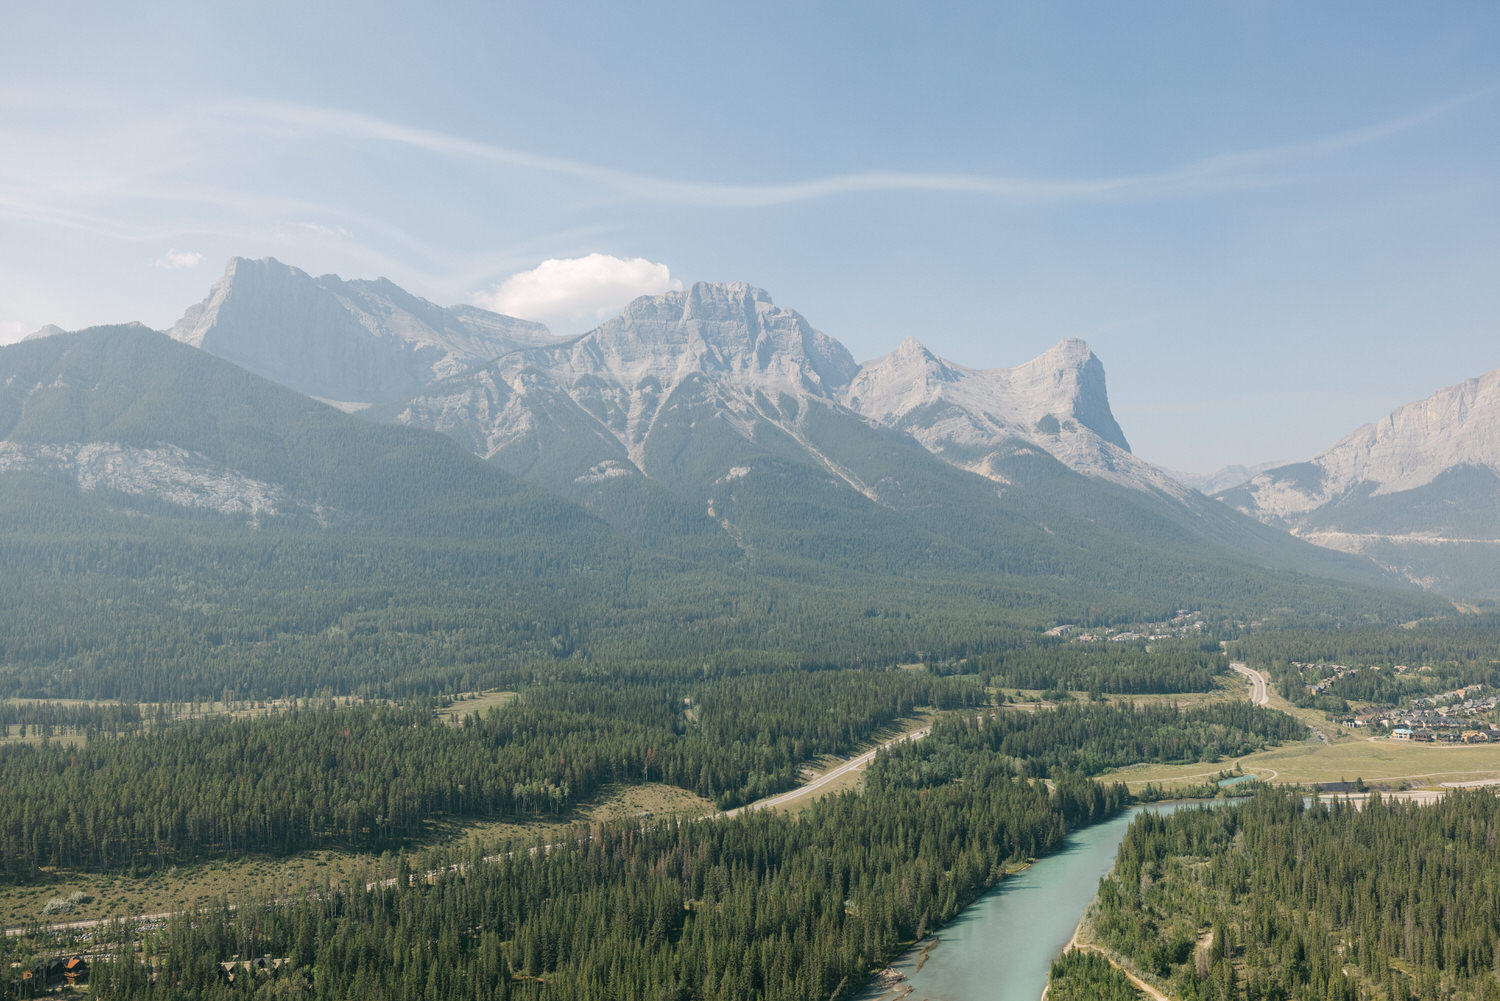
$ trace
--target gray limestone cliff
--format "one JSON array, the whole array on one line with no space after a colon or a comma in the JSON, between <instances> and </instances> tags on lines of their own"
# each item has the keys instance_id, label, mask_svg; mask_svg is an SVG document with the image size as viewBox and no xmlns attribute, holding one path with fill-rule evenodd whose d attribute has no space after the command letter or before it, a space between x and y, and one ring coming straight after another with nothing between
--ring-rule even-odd
<instances>
[{"instance_id":1,"label":"gray limestone cliff","mask_svg":"<svg viewBox=\"0 0 1500 1001\"><path fill-rule=\"evenodd\" d=\"M195 346L312 397L355 405L395 399L413 393L434 380L451 376L515 349L554 341L544 326L466 306L443 308L406 292L387 280L344 281L331 274L316 278L273 259L252 260L234 258L204 301L190 308L169 332L174 339Z\"/></svg>"}]
</instances>

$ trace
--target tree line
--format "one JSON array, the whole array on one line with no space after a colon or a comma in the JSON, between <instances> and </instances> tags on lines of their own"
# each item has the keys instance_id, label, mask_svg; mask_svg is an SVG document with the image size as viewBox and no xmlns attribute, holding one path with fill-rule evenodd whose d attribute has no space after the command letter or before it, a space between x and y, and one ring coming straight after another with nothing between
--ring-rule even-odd
<instances>
[{"instance_id":1,"label":"tree line","mask_svg":"<svg viewBox=\"0 0 1500 1001\"><path fill-rule=\"evenodd\" d=\"M969 669L989 677L991 686L1039 690L1066 690L1125 695L1211 691L1217 677L1228 670L1228 662L1216 638L1120 642L1100 641L1086 644L1055 641L994 651L973 658Z\"/></svg>"},{"instance_id":2,"label":"tree line","mask_svg":"<svg viewBox=\"0 0 1500 1001\"><path fill-rule=\"evenodd\" d=\"M1171 993L1185 1001L1324 999L1343 1001L1427 1001L1500 998L1500 812L1500 802L1490 790L1452 792L1430 806L1372 798L1361 810L1345 803L1308 803L1299 792L1265 789L1241 806L1140 817L1128 832L1111 875L1102 883L1091 927L1103 941L1170 983Z\"/></svg>"},{"instance_id":3,"label":"tree line","mask_svg":"<svg viewBox=\"0 0 1500 1001\"><path fill-rule=\"evenodd\" d=\"M1129 801L1125 788L1072 779L1051 789L1039 780L983 772L983 755L973 755L964 780L893 786L871 776L864 792L821 799L797 818L766 812L715 822L610 823L579 827L552 846L515 844L487 863L476 846L465 863L429 882L420 875L433 859L394 860L398 877L386 885L373 870L307 900L225 909L174 919L146 949L146 959L160 966L156 981L132 950L96 965L90 991L112 998L242 998L258 992L308 998L446 999L451 998L602 999L606 998L767 999L846 998L905 942L936 928L1004 876L1005 865L1056 849L1069 829L1105 818ZM275 978L240 977L226 984L217 963L233 954L289 959Z\"/></svg>"},{"instance_id":4,"label":"tree line","mask_svg":"<svg viewBox=\"0 0 1500 1001\"><path fill-rule=\"evenodd\" d=\"M791 788L800 765L823 754L846 754L880 728L924 706L948 708L975 704L982 695L973 683L902 671L790 671L772 674L701 678L688 685L641 675L555 681L526 690L518 704L464 716L456 727L436 718L431 703L299 709L252 719L206 718L74 747L50 743L0 747L0 870L10 879L25 880L50 867L96 870L155 868L199 858L249 853L286 854L327 845L373 850L419 838L434 818L514 818L559 813L611 782L662 782L688 789L727 807Z\"/></svg>"},{"instance_id":5,"label":"tree line","mask_svg":"<svg viewBox=\"0 0 1500 1001\"><path fill-rule=\"evenodd\" d=\"M1286 714L1241 702L1215 702L1184 709L1168 704L1062 704L1056 710L1032 712L1004 710L952 715L936 722L932 732L944 739L900 746L883 755L882 768L905 770L909 775L951 777L967 755L981 752L994 756L997 762L1043 778L1070 773L1089 775L1141 761L1172 763L1213 760L1247 754L1279 742L1305 738L1306 726Z\"/></svg>"}]
</instances>

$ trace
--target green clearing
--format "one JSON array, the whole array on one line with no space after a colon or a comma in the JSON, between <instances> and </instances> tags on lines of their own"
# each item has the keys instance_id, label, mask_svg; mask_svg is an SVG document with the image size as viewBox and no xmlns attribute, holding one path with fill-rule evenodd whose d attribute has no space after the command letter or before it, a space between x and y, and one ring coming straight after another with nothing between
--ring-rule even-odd
<instances>
[{"instance_id":1,"label":"green clearing","mask_svg":"<svg viewBox=\"0 0 1500 1001\"><path fill-rule=\"evenodd\" d=\"M519 693L514 691L487 691L489 692L467 693L456 696L451 705L436 712L439 717L450 723L459 724L465 716L472 714L484 715L492 709L509 706L520 698Z\"/></svg>"},{"instance_id":2,"label":"green clearing","mask_svg":"<svg viewBox=\"0 0 1500 1001\"><path fill-rule=\"evenodd\" d=\"M1106 773L1099 778L1125 781L1134 792L1151 783L1172 787L1198 784L1233 766L1277 784L1309 784L1362 778L1365 782L1428 788L1446 781L1468 781L1500 777L1500 745L1429 745L1383 739L1346 738L1329 743L1311 737L1299 743L1277 747L1235 759L1209 764L1131 766Z\"/></svg>"},{"instance_id":3,"label":"green clearing","mask_svg":"<svg viewBox=\"0 0 1500 1001\"><path fill-rule=\"evenodd\" d=\"M1298 718L1323 737L1311 736L1306 740L1219 762L1175 765L1136 765L1104 773L1098 778L1123 781L1137 793L1149 782L1170 788L1197 785L1236 765L1245 773L1273 783L1302 785L1360 779L1365 782L1414 787L1435 787L1444 782L1461 782L1500 778L1500 746L1425 744L1370 737L1332 723L1319 711L1294 706L1270 688L1268 706ZM1241 693L1245 691L1243 680L1236 674L1230 687Z\"/></svg>"}]
</instances>

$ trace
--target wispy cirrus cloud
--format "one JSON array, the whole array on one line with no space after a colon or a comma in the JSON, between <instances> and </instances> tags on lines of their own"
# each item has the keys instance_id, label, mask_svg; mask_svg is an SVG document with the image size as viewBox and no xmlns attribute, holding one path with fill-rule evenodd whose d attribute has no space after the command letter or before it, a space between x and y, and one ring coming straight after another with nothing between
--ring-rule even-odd
<instances>
[{"instance_id":1,"label":"wispy cirrus cloud","mask_svg":"<svg viewBox=\"0 0 1500 1001\"><path fill-rule=\"evenodd\" d=\"M346 110L277 101L209 98L150 111L114 108L108 95L70 91L41 96L57 114L43 114L36 91L0 87L0 106L17 112L0 131L2 145L30 153L0 165L0 216L131 240L185 239L212 232L239 240L290 226L323 227L351 236L351 229L406 257L416 254L432 262L445 252L422 245L379 207L352 199L323 200L272 193L253 183L254 172L235 173L241 164L339 143L367 144L418 152L458 164L494 165L579 182L588 198L735 209L765 208L868 193L948 193L1019 205L1059 205L1135 200L1163 200L1292 183L1301 167L1411 131L1497 92L1494 85L1400 116L1304 141L1221 154L1137 174L1086 178L999 176L960 171L867 170L764 184L725 183L646 174L489 143Z\"/></svg>"},{"instance_id":2,"label":"wispy cirrus cloud","mask_svg":"<svg viewBox=\"0 0 1500 1001\"><path fill-rule=\"evenodd\" d=\"M1415 129L1500 89L1499 84L1446 100L1412 113L1299 142L1221 154L1151 172L1123 176L1074 179L1000 176L959 172L863 171L771 184L736 184L687 180L623 171L601 165L545 155L396 123L362 113L278 102L236 101L221 107L219 112L288 137L328 136L398 146L442 156L500 164L589 181L628 196L657 201L731 208L766 207L867 192L925 192L970 194L1022 204L1093 201L1127 198L1163 198L1226 189L1262 187L1276 180L1274 172L1371 144Z\"/></svg>"}]
</instances>

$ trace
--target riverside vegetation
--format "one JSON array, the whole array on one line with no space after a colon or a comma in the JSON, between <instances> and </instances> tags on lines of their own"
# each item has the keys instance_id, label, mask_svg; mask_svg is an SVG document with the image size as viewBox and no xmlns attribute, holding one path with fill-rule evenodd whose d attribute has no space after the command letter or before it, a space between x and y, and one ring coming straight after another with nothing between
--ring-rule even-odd
<instances>
[{"instance_id":1,"label":"riverside vegetation","mask_svg":"<svg viewBox=\"0 0 1500 1001\"><path fill-rule=\"evenodd\" d=\"M592 761L615 781L667 781L693 788L705 775L723 774L722 803L790 783L798 756L846 749L877 724L922 705L951 705L928 737L876 757L859 791L827 797L795 817L766 813L704 823L637 821L578 826L550 842L475 846L466 853L416 846L305 897L238 901L174 919L155 931L121 926L97 933L125 950L95 967L92 991L106 997L239 997L255 991L311 997L845 997L902 944L942 924L1017 863L1053 850L1069 830L1115 813L1129 798L1123 786L1093 783L1085 772L1146 757L1194 760L1226 748L1259 747L1283 738L1286 717L1230 702L1195 708L1084 705L1030 714L978 706L974 680L895 672L789 672L628 684L574 678L524 690L518 702L454 724L432 721L432 706L363 706L183 723L94 741L80 753L12 746L9 776L34 775L23 801L93 803L119 784L138 815L130 830L70 842L67 830L107 823L106 812L37 809L30 839L7 833L3 842L33 856L8 859L10 880L31 879L42 851L67 849L71 865L100 866L99 842L146 869L180 858L289 853L321 838L390 847L408 822L448 811L525 814L554 808L551 792L529 800L511 784L486 782L488 760L533 771L559 789L585 748L598 744ZM223 981L218 963L238 953L288 959L274 978ZM307 818L297 838L258 819L300 800ZM183 812L205 820L179 829L180 843L160 842ZM1080 753L1059 751L1081 727L1096 736ZM38 944L22 938L0 960L22 961ZM327 794L308 788L313 774L326 774ZM153 980L135 945L160 969ZM24 809L6 822L27 824Z\"/></svg>"},{"instance_id":2,"label":"riverside vegetation","mask_svg":"<svg viewBox=\"0 0 1500 1001\"><path fill-rule=\"evenodd\" d=\"M1165 982L1174 997L1188 1001L1291 1001L1428 1001L1500 998L1500 867L1495 858L1500 835L1500 800L1490 791L1453 792L1431 806L1372 799L1361 810L1342 802L1309 804L1296 792L1263 789L1242 806L1141 817L1123 840L1114 872L1102 883L1088 926L1094 939Z\"/></svg>"}]
</instances>

